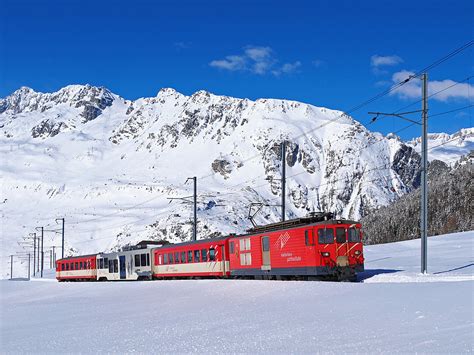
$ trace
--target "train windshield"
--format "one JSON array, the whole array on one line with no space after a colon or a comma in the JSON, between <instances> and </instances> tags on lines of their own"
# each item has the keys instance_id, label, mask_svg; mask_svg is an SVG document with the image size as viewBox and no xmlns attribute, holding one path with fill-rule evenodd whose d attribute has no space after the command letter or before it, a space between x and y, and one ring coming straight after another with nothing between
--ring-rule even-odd
<instances>
[{"instance_id":1,"label":"train windshield","mask_svg":"<svg viewBox=\"0 0 474 355\"><path fill-rule=\"evenodd\" d=\"M354 243L360 242L360 230L357 228L353 228L353 227L348 229L348 241Z\"/></svg>"},{"instance_id":2,"label":"train windshield","mask_svg":"<svg viewBox=\"0 0 474 355\"><path fill-rule=\"evenodd\" d=\"M344 228L336 228L336 242L339 243L346 243L346 229Z\"/></svg>"},{"instance_id":3,"label":"train windshield","mask_svg":"<svg viewBox=\"0 0 474 355\"><path fill-rule=\"evenodd\" d=\"M326 229L319 229L318 232L318 240L319 244L330 244L334 242L334 231L332 228L328 228Z\"/></svg>"}]
</instances>

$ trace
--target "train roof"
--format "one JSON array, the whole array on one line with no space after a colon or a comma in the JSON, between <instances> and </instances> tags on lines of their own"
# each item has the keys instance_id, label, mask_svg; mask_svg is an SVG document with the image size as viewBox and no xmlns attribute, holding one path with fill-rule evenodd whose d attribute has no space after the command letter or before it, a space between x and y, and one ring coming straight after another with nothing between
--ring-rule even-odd
<instances>
[{"instance_id":1,"label":"train roof","mask_svg":"<svg viewBox=\"0 0 474 355\"><path fill-rule=\"evenodd\" d=\"M74 259L83 258L91 257L95 257L100 253L96 253L94 254L81 255L73 256L59 259L56 261L65 261Z\"/></svg>"},{"instance_id":2,"label":"train roof","mask_svg":"<svg viewBox=\"0 0 474 355\"><path fill-rule=\"evenodd\" d=\"M352 220L338 219L334 219L334 214L329 212L313 212L307 216L290 220L279 222L274 223L262 226L257 226L253 228L247 230L246 235L258 234L268 232L279 230L283 230L293 228L310 225L325 224L355 224L360 223Z\"/></svg>"},{"instance_id":3,"label":"train roof","mask_svg":"<svg viewBox=\"0 0 474 355\"><path fill-rule=\"evenodd\" d=\"M201 239L194 241L189 241L180 243L164 245L156 249L166 249L183 246L223 240L230 238L234 238L245 237L257 234L300 227L313 225L340 224L359 224L360 222L352 220L340 219L333 219L333 213L313 213L306 217L299 218L286 221L269 224L264 226L260 226L247 230L247 233L243 234L232 234L220 237L214 238Z\"/></svg>"},{"instance_id":4,"label":"train roof","mask_svg":"<svg viewBox=\"0 0 474 355\"><path fill-rule=\"evenodd\" d=\"M159 249L159 250L172 248L175 247L190 245L198 244L224 240L230 237L228 234L227 236L217 237L215 238L199 239L195 241L190 241L173 244L169 244L159 247L153 249Z\"/></svg>"}]
</instances>

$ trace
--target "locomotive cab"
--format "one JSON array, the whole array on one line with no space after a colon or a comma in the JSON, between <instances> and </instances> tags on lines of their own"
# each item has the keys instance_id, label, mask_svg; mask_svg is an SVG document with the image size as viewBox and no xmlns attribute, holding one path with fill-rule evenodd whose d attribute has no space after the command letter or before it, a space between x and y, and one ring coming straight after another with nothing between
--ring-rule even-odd
<instances>
[{"instance_id":1,"label":"locomotive cab","mask_svg":"<svg viewBox=\"0 0 474 355\"><path fill-rule=\"evenodd\" d=\"M363 254L362 235L360 230L361 226L358 222L343 220L330 220L317 225L314 227L318 243L318 249L320 256L320 265L334 270L337 277L343 279L347 278L352 279L357 272L363 271L364 259Z\"/></svg>"}]
</instances>

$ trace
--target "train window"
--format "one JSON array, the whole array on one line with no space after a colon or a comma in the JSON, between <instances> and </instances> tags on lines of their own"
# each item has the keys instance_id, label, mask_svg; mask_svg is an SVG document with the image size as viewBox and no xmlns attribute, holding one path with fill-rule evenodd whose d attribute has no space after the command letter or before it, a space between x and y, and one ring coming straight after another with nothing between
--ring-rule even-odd
<instances>
[{"instance_id":1,"label":"train window","mask_svg":"<svg viewBox=\"0 0 474 355\"><path fill-rule=\"evenodd\" d=\"M140 256L139 254L135 254L134 257L134 261L135 267L139 267L141 266L140 263Z\"/></svg>"},{"instance_id":2,"label":"train window","mask_svg":"<svg viewBox=\"0 0 474 355\"><path fill-rule=\"evenodd\" d=\"M360 233L359 229L353 228L349 228L348 231L348 238L349 242L351 242L355 243L360 242Z\"/></svg>"},{"instance_id":3,"label":"train window","mask_svg":"<svg viewBox=\"0 0 474 355\"><path fill-rule=\"evenodd\" d=\"M215 261L216 259L216 255L215 250L214 248L210 248L209 251L209 261Z\"/></svg>"},{"instance_id":4,"label":"train window","mask_svg":"<svg viewBox=\"0 0 474 355\"><path fill-rule=\"evenodd\" d=\"M163 257L163 264L168 264L168 254L164 254Z\"/></svg>"},{"instance_id":5,"label":"train window","mask_svg":"<svg viewBox=\"0 0 474 355\"><path fill-rule=\"evenodd\" d=\"M336 228L336 242L339 243L345 243L346 241L346 235L345 228Z\"/></svg>"},{"instance_id":6,"label":"train window","mask_svg":"<svg viewBox=\"0 0 474 355\"><path fill-rule=\"evenodd\" d=\"M146 266L150 266L150 256L147 252L146 257Z\"/></svg>"},{"instance_id":7,"label":"train window","mask_svg":"<svg viewBox=\"0 0 474 355\"><path fill-rule=\"evenodd\" d=\"M108 258L104 258L104 269L107 269L108 267Z\"/></svg>"},{"instance_id":8,"label":"train window","mask_svg":"<svg viewBox=\"0 0 474 355\"><path fill-rule=\"evenodd\" d=\"M75 270L78 270L78 264L80 263L76 262L75 263Z\"/></svg>"},{"instance_id":9,"label":"train window","mask_svg":"<svg viewBox=\"0 0 474 355\"><path fill-rule=\"evenodd\" d=\"M116 260L113 260L114 273L118 273L118 260L114 259Z\"/></svg>"},{"instance_id":10,"label":"train window","mask_svg":"<svg viewBox=\"0 0 474 355\"><path fill-rule=\"evenodd\" d=\"M179 252L175 252L174 258L175 262L175 263L179 263L180 262L179 257L179 255L180 257Z\"/></svg>"},{"instance_id":11,"label":"train window","mask_svg":"<svg viewBox=\"0 0 474 355\"><path fill-rule=\"evenodd\" d=\"M182 251L184 252L181 252L181 263L185 263L186 261L186 252Z\"/></svg>"},{"instance_id":12,"label":"train window","mask_svg":"<svg viewBox=\"0 0 474 355\"><path fill-rule=\"evenodd\" d=\"M188 251L188 257L187 259L188 263L192 263L193 261L193 253L192 251Z\"/></svg>"},{"instance_id":13,"label":"train window","mask_svg":"<svg viewBox=\"0 0 474 355\"><path fill-rule=\"evenodd\" d=\"M264 236L263 238L262 236L262 252L263 250L265 252L270 251L269 237L268 236Z\"/></svg>"},{"instance_id":14,"label":"train window","mask_svg":"<svg viewBox=\"0 0 474 355\"><path fill-rule=\"evenodd\" d=\"M324 229L319 229L318 232L318 240L319 244L332 244L334 241L334 230L331 228L326 228Z\"/></svg>"},{"instance_id":15,"label":"train window","mask_svg":"<svg viewBox=\"0 0 474 355\"><path fill-rule=\"evenodd\" d=\"M70 270L74 270L74 263L70 263Z\"/></svg>"},{"instance_id":16,"label":"train window","mask_svg":"<svg viewBox=\"0 0 474 355\"><path fill-rule=\"evenodd\" d=\"M207 262L207 249L202 249L201 252L201 258L202 262Z\"/></svg>"},{"instance_id":17,"label":"train window","mask_svg":"<svg viewBox=\"0 0 474 355\"><path fill-rule=\"evenodd\" d=\"M98 268L101 269L103 268L103 259L98 259Z\"/></svg>"},{"instance_id":18,"label":"train window","mask_svg":"<svg viewBox=\"0 0 474 355\"><path fill-rule=\"evenodd\" d=\"M234 242L230 242L229 245L229 250L230 254L234 254L235 250L235 247Z\"/></svg>"},{"instance_id":19,"label":"train window","mask_svg":"<svg viewBox=\"0 0 474 355\"><path fill-rule=\"evenodd\" d=\"M61 271L64 271L65 269L65 265L63 264L61 264Z\"/></svg>"},{"instance_id":20,"label":"train window","mask_svg":"<svg viewBox=\"0 0 474 355\"><path fill-rule=\"evenodd\" d=\"M83 262L80 262L79 265L79 269L82 270L83 268Z\"/></svg>"},{"instance_id":21,"label":"train window","mask_svg":"<svg viewBox=\"0 0 474 355\"><path fill-rule=\"evenodd\" d=\"M141 266L146 266L146 254L142 254L139 256L141 256L140 261L141 259Z\"/></svg>"},{"instance_id":22,"label":"train window","mask_svg":"<svg viewBox=\"0 0 474 355\"><path fill-rule=\"evenodd\" d=\"M114 261L110 260L108 262L108 271L109 273L113 273L113 262Z\"/></svg>"},{"instance_id":23,"label":"train window","mask_svg":"<svg viewBox=\"0 0 474 355\"><path fill-rule=\"evenodd\" d=\"M66 269L67 272L69 269L69 265L67 262L65 265Z\"/></svg>"},{"instance_id":24,"label":"train window","mask_svg":"<svg viewBox=\"0 0 474 355\"><path fill-rule=\"evenodd\" d=\"M169 263L172 264L173 264L174 260L173 262L173 253L170 253L168 254L169 258Z\"/></svg>"},{"instance_id":25,"label":"train window","mask_svg":"<svg viewBox=\"0 0 474 355\"><path fill-rule=\"evenodd\" d=\"M200 262L200 252L199 250L195 250L194 253L194 261L196 262Z\"/></svg>"},{"instance_id":26,"label":"train window","mask_svg":"<svg viewBox=\"0 0 474 355\"><path fill-rule=\"evenodd\" d=\"M241 252L242 251L249 250L251 249L251 245L250 238L243 238L239 240L239 244Z\"/></svg>"},{"instance_id":27,"label":"train window","mask_svg":"<svg viewBox=\"0 0 474 355\"><path fill-rule=\"evenodd\" d=\"M240 261L241 265L250 265L252 264L251 253L241 253L240 256Z\"/></svg>"}]
</instances>

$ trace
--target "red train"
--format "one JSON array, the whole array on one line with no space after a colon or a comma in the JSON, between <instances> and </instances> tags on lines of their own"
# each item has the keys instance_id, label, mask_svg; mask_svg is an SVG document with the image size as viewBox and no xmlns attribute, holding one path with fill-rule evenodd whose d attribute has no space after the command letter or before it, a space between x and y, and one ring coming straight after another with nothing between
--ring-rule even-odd
<instances>
[{"instance_id":1,"label":"red train","mask_svg":"<svg viewBox=\"0 0 474 355\"><path fill-rule=\"evenodd\" d=\"M364 261L361 228L360 223L349 220L333 219L330 213L318 213L306 217L254 228L243 235L232 235L224 237L182 243L141 248L106 254L100 254L62 259L57 262L57 277L58 281L77 280L127 280L150 279L191 278L245 278L268 279L320 279L355 280L356 273L364 270Z\"/></svg>"}]
</instances>

